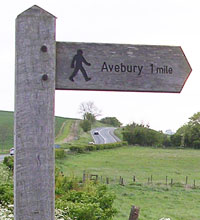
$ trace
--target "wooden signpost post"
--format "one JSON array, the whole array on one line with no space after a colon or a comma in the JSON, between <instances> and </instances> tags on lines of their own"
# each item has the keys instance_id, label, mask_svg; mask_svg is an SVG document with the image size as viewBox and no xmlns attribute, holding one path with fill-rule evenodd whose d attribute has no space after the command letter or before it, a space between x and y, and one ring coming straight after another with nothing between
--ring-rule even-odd
<instances>
[{"instance_id":1,"label":"wooden signpost post","mask_svg":"<svg viewBox=\"0 0 200 220\"><path fill-rule=\"evenodd\" d=\"M15 210L15 220L53 220L54 218L54 128L54 106L56 53L55 40L55 17L38 7L34 5L32 8L19 15L16 20L16 49L15 104L15 164L14 168L15 172L14 179L15 184L14 188Z\"/></svg>"},{"instance_id":2,"label":"wooden signpost post","mask_svg":"<svg viewBox=\"0 0 200 220\"><path fill-rule=\"evenodd\" d=\"M15 204L15 220L54 220L54 215L54 115L54 97L55 89L120 91L171 92L180 92L191 72L191 68L180 47L107 44L64 43L55 41L55 17L38 6L34 6L18 16L16 20L16 60L15 93L15 128L14 132L15 140L15 161L14 178L15 188L14 192Z\"/></svg>"}]
</instances>

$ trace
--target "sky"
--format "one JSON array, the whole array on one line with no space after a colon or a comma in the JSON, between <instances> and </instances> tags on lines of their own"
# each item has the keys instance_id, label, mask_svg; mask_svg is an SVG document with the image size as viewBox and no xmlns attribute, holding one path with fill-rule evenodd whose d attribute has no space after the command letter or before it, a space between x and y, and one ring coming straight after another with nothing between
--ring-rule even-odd
<instances>
[{"instance_id":1,"label":"sky","mask_svg":"<svg viewBox=\"0 0 200 220\"><path fill-rule=\"evenodd\" d=\"M0 62L1 66L0 77L0 110L14 111L14 97L15 61L15 20L18 14L19 14L36 4L57 17L56 26L56 41L77 42L116 43L124 44L181 46L193 70L180 94L158 93L122 92L66 91L56 91L55 102L55 115L58 116L74 118L81 118L79 111L80 103L92 101L97 108L101 110L101 115L98 119L105 117L116 117L119 121L125 125L134 122L148 124L152 129L164 131L170 129L175 132L180 127L185 124L192 115L200 111L200 105L199 101L200 93L200 64L199 60L200 44L200 30L199 26L200 16L199 10L200 6L197 0L170 0L166 1L156 0L125 0L121 1L117 0L60 0L56 1L52 0L20 0L14 1L8 0L2 2L0 10L0 22L1 26L0 31Z\"/></svg>"}]
</instances>

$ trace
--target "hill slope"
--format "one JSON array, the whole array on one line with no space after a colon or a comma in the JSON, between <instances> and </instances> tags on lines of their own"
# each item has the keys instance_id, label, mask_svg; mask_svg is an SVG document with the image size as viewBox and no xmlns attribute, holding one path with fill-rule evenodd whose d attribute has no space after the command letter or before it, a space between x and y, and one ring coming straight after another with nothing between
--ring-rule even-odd
<instances>
[{"instance_id":1,"label":"hill slope","mask_svg":"<svg viewBox=\"0 0 200 220\"><path fill-rule=\"evenodd\" d=\"M77 119L67 118L55 116L55 143L58 144L62 144L73 141L77 141L80 143L87 143L92 140L92 138L90 132L84 133L86 132L83 132L79 125L80 119ZM8 151L14 144L14 112L6 111L0 111L0 152L3 151ZM110 126L110 125L103 124L96 120L95 124L93 124L92 128Z\"/></svg>"},{"instance_id":2,"label":"hill slope","mask_svg":"<svg viewBox=\"0 0 200 220\"><path fill-rule=\"evenodd\" d=\"M14 120L14 114L13 112L5 111L0 111L0 149L3 150L10 148L13 146L13 138Z\"/></svg>"},{"instance_id":3,"label":"hill slope","mask_svg":"<svg viewBox=\"0 0 200 220\"><path fill-rule=\"evenodd\" d=\"M6 111L0 111L0 151L4 151L9 149L13 146L14 140L14 134L13 136L14 130L14 112ZM69 124L73 121L79 120L77 119L73 119L69 118L59 117L55 116L55 137L57 137L63 133L61 128L63 127L63 124ZM65 135L67 135L66 130L65 131ZM69 129L70 131L70 126ZM62 140L62 135L61 138Z\"/></svg>"}]
</instances>

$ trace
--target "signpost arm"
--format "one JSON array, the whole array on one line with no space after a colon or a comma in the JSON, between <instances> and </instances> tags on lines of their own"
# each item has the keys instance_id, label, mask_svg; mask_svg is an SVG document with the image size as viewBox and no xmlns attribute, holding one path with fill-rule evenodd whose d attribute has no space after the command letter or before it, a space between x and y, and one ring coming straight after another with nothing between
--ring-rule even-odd
<instances>
[{"instance_id":1,"label":"signpost arm","mask_svg":"<svg viewBox=\"0 0 200 220\"><path fill-rule=\"evenodd\" d=\"M15 159L14 182L15 188L14 192L15 208L15 220L54 220L54 214L54 147L54 109L55 77L56 48L55 37L55 17L38 6L34 6L21 14L16 19L16 60L15 93Z\"/></svg>"}]
</instances>

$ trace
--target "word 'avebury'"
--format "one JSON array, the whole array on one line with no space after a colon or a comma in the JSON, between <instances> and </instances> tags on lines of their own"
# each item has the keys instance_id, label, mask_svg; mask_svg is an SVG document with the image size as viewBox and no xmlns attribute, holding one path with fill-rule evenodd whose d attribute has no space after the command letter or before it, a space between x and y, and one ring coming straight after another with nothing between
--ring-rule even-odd
<instances>
[{"instance_id":1,"label":"word 'avebury'","mask_svg":"<svg viewBox=\"0 0 200 220\"><path fill-rule=\"evenodd\" d=\"M181 92L182 89L188 77L191 72L191 68L181 48L177 46L157 46L137 45L115 44L79 43L57 42L56 47L57 52L56 71L56 89L89 90L120 91L156 92Z\"/></svg>"}]
</instances>

